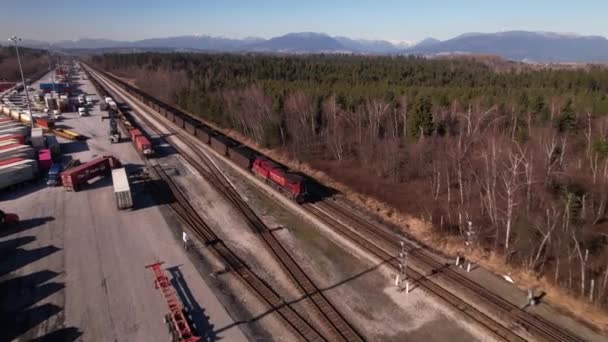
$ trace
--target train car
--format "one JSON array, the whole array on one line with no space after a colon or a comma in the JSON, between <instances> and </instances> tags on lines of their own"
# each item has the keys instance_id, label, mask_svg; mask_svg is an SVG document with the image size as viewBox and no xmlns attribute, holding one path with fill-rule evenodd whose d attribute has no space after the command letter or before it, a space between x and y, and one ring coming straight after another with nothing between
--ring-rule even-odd
<instances>
[{"instance_id":1,"label":"train car","mask_svg":"<svg viewBox=\"0 0 608 342\"><path fill-rule=\"evenodd\" d=\"M165 114L165 116L169 121L173 122L175 116L173 112L169 110L167 110Z\"/></svg>"},{"instance_id":2,"label":"train car","mask_svg":"<svg viewBox=\"0 0 608 342\"><path fill-rule=\"evenodd\" d=\"M133 129L129 131L130 137L134 144L135 144L136 148L143 156L147 158L151 157L154 153L151 143L147 137L145 137L139 129Z\"/></svg>"},{"instance_id":3,"label":"train car","mask_svg":"<svg viewBox=\"0 0 608 342\"><path fill-rule=\"evenodd\" d=\"M216 135L211 137L210 142L211 147L218 153L224 156L228 156L228 148L236 145L236 143L231 139L225 136L221 135Z\"/></svg>"},{"instance_id":4,"label":"train car","mask_svg":"<svg viewBox=\"0 0 608 342\"><path fill-rule=\"evenodd\" d=\"M280 191L284 193L289 197L299 203L303 202L305 199L305 181L303 177L290 171L283 166L264 157L259 157L254 160L252 167L252 172L265 180L267 184L271 185Z\"/></svg>"},{"instance_id":5,"label":"train car","mask_svg":"<svg viewBox=\"0 0 608 342\"><path fill-rule=\"evenodd\" d=\"M183 129L184 127L184 116L181 114L175 114L174 117L174 122L178 127Z\"/></svg>"},{"instance_id":6,"label":"train car","mask_svg":"<svg viewBox=\"0 0 608 342\"><path fill-rule=\"evenodd\" d=\"M253 162L260 154L254 150L245 145L241 145L237 146L233 146L228 148L228 156L230 160L240 167L248 170L252 168Z\"/></svg>"},{"instance_id":7,"label":"train car","mask_svg":"<svg viewBox=\"0 0 608 342\"><path fill-rule=\"evenodd\" d=\"M189 134L194 135L195 135L196 131L196 127L198 123L197 121L191 118L187 117L186 117L184 121L184 125L185 129Z\"/></svg>"},{"instance_id":8,"label":"train car","mask_svg":"<svg viewBox=\"0 0 608 342\"><path fill-rule=\"evenodd\" d=\"M195 135L197 139L206 144L210 144L210 137L211 137L210 133L210 129L206 126L199 124L195 129Z\"/></svg>"}]
</instances>

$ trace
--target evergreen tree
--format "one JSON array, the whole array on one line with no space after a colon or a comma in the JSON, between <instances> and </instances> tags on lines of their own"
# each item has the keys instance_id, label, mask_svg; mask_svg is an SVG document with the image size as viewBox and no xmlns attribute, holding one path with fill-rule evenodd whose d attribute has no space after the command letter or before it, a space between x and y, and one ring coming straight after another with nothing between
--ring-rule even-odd
<instances>
[{"instance_id":1,"label":"evergreen tree","mask_svg":"<svg viewBox=\"0 0 608 342\"><path fill-rule=\"evenodd\" d=\"M430 97L425 95L420 95L416 100L413 106L413 114L408 125L408 133L410 137L415 138L419 138L421 133L425 135L430 135L433 131L433 124L432 103Z\"/></svg>"},{"instance_id":2,"label":"evergreen tree","mask_svg":"<svg viewBox=\"0 0 608 342\"><path fill-rule=\"evenodd\" d=\"M558 130L562 133L575 131L576 125L576 118L572 99L569 99L562 109L560 115L558 119L557 126Z\"/></svg>"}]
</instances>

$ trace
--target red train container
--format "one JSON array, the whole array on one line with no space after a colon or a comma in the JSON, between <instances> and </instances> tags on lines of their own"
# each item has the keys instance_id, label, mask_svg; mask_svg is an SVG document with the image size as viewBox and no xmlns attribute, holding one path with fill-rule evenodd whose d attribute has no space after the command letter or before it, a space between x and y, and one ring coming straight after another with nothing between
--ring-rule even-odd
<instances>
[{"instance_id":1,"label":"red train container","mask_svg":"<svg viewBox=\"0 0 608 342\"><path fill-rule=\"evenodd\" d=\"M38 153L38 157L39 169L42 170L49 170L53 162L52 159L52 155L50 149L40 149Z\"/></svg>"},{"instance_id":2,"label":"red train container","mask_svg":"<svg viewBox=\"0 0 608 342\"><path fill-rule=\"evenodd\" d=\"M129 131L130 137L132 141L135 141L135 138L138 136L142 136L142 134L140 130L138 129L131 129L133 130Z\"/></svg>"},{"instance_id":3,"label":"red train container","mask_svg":"<svg viewBox=\"0 0 608 342\"><path fill-rule=\"evenodd\" d=\"M120 166L120 162L112 156L104 156L95 159L71 169L68 170L61 173L61 180L64 187L67 191L78 191L91 179L98 176L107 176L111 174L111 169Z\"/></svg>"},{"instance_id":4,"label":"red train container","mask_svg":"<svg viewBox=\"0 0 608 342\"><path fill-rule=\"evenodd\" d=\"M3 160L0 161L0 166L10 165L11 164L19 162L25 160L24 158L16 157L12 157L14 158L10 158Z\"/></svg>"},{"instance_id":5,"label":"red train container","mask_svg":"<svg viewBox=\"0 0 608 342\"><path fill-rule=\"evenodd\" d=\"M17 134L6 134L4 135L0 135L0 141L4 141L11 140L18 144L24 144L25 142L25 138L23 135Z\"/></svg>"},{"instance_id":6,"label":"red train container","mask_svg":"<svg viewBox=\"0 0 608 342\"><path fill-rule=\"evenodd\" d=\"M54 121L47 118L35 118L35 122L37 126L48 129L52 129L55 127L55 123Z\"/></svg>"},{"instance_id":7,"label":"red train container","mask_svg":"<svg viewBox=\"0 0 608 342\"><path fill-rule=\"evenodd\" d=\"M8 117L0 117L0 123L8 122L12 121L12 119Z\"/></svg>"},{"instance_id":8,"label":"red train container","mask_svg":"<svg viewBox=\"0 0 608 342\"><path fill-rule=\"evenodd\" d=\"M150 157L153 153L153 151L152 146L150 142L145 136L141 135L135 138L135 143L137 150L141 153L146 157Z\"/></svg>"}]
</instances>

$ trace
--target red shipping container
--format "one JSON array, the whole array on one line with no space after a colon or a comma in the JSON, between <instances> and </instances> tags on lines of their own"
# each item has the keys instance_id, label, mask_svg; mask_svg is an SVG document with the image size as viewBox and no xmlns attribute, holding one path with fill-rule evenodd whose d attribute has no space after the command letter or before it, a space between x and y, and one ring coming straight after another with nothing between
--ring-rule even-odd
<instances>
[{"instance_id":1,"label":"red shipping container","mask_svg":"<svg viewBox=\"0 0 608 342\"><path fill-rule=\"evenodd\" d=\"M116 160L112 157L103 156L105 157L100 157L81 165L63 172L61 174L62 183L65 189L69 191L77 191L89 180L98 176L105 176L110 175L112 167Z\"/></svg>"},{"instance_id":2,"label":"red shipping container","mask_svg":"<svg viewBox=\"0 0 608 342\"><path fill-rule=\"evenodd\" d=\"M10 118L4 117L0 117L0 123L12 121L12 119Z\"/></svg>"},{"instance_id":3,"label":"red shipping container","mask_svg":"<svg viewBox=\"0 0 608 342\"><path fill-rule=\"evenodd\" d=\"M39 168L42 170L46 170L50 169L51 166L53 161L52 162L52 157L50 149L42 149L38 151L38 156Z\"/></svg>"},{"instance_id":4,"label":"red shipping container","mask_svg":"<svg viewBox=\"0 0 608 342\"><path fill-rule=\"evenodd\" d=\"M51 129L55 127L55 122L46 118L36 118L35 121L36 125L47 129Z\"/></svg>"},{"instance_id":5,"label":"red shipping container","mask_svg":"<svg viewBox=\"0 0 608 342\"><path fill-rule=\"evenodd\" d=\"M16 143L20 144L24 144L24 136L19 134L7 134L5 135L1 135L0 137L0 141L12 140L16 141Z\"/></svg>"},{"instance_id":6,"label":"red shipping container","mask_svg":"<svg viewBox=\"0 0 608 342\"><path fill-rule=\"evenodd\" d=\"M15 158L10 158L0 161L0 166L3 166L12 164L26 159L18 157L13 157Z\"/></svg>"},{"instance_id":7,"label":"red shipping container","mask_svg":"<svg viewBox=\"0 0 608 342\"><path fill-rule=\"evenodd\" d=\"M0 146L0 150L6 150L22 145L24 145L19 143L15 143L13 144L2 146Z\"/></svg>"},{"instance_id":8,"label":"red shipping container","mask_svg":"<svg viewBox=\"0 0 608 342\"><path fill-rule=\"evenodd\" d=\"M135 140L137 136L142 136L142 134L140 130L138 129L132 129L129 133L132 141L136 141Z\"/></svg>"}]
</instances>

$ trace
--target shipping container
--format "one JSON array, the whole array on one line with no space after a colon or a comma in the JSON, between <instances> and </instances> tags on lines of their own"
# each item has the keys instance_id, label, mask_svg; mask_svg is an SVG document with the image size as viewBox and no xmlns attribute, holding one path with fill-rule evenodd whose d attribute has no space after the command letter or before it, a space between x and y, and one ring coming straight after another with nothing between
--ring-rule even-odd
<instances>
[{"instance_id":1,"label":"shipping container","mask_svg":"<svg viewBox=\"0 0 608 342\"><path fill-rule=\"evenodd\" d=\"M13 164L19 162L26 159L18 157L11 157L13 158L3 159L5 160L0 160L0 166L3 166Z\"/></svg>"},{"instance_id":2,"label":"shipping container","mask_svg":"<svg viewBox=\"0 0 608 342\"><path fill-rule=\"evenodd\" d=\"M39 170L44 171L48 170L51 166L53 163L52 159L52 155L50 149L39 149L38 154Z\"/></svg>"},{"instance_id":3,"label":"shipping container","mask_svg":"<svg viewBox=\"0 0 608 342\"><path fill-rule=\"evenodd\" d=\"M0 123L0 129L2 129L14 127L18 127L23 126L23 123L11 120L12 121L8 121Z\"/></svg>"},{"instance_id":4,"label":"shipping container","mask_svg":"<svg viewBox=\"0 0 608 342\"><path fill-rule=\"evenodd\" d=\"M4 134L0 135L0 141L14 141L14 143L23 144L25 143L25 138L23 135L17 134Z\"/></svg>"},{"instance_id":5,"label":"shipping container","mask_svg":"<svg viewBox=\"0 0 608 342\"><path fill-rule=\"evenodd\" d=\"M0 146L0 160L9 158L14 157L22 157L26 159L34 159L34 149L28 145L16 144L11 144L13 145Z\"/></svg>"},{"instance_id":6,"label":"shipping container","mask_svg":"<svg viewBox=\"0 0 608 342\"><path fill-rule=\"evenodd\" d=\"M118 210L128 209L133 207L133 202L129 182L125 168L119 168L112 170L112 179L115 199Z\"/></svg>"},{"instance_id":7,"label":"shipping container","mask_svg":"<svg viewBox=\"0 0 608 342\"><path fill-rule=\"evenodd\" d=\"M64 188L68 191L78 191L91 179L100 176L109 176L113 165L117 166L113 157L104 156L97 158L86 163L70 169L61 173L61 180Z\"/></svg>"},{"instance_id":8,"label":"shipping container","mask_svg":"<svg viewBox=\"0 0 608 342\"><path fill-rule=\"evenodd\" d=\"M21 125L23 126L18 127L6 128L7 129L0 128L0 135L11 134L18 134L24 136L28 135L28 127Z\"/></svg>"},{"instance_id":9,"label":"shipping container","mask_svg":"<svg viewBox=\"0 0 608 342\"><path fill-rule=\"evenodd\" d=\"M42 117L35 117L35 124L40 127L46 129L51 129L55 128L55 120L47 117L46 118Z\"/></svg>"},{"instance_id":10,"label":"shipping container","mask_svg":"<svg viewBox=\"0 0 608 342\"><path fill-rule=\"evenodd\" d=\"M0 123L8 122L12 122L13 120L11 118L5 117L0 117Z\"/></svg>"},{"instance_id":11,"label":"shipping container","mask_svg":"<svg viewBox=\"0 0 608 342\"><path fill-rule=\"evenodd\" d=\"M31 131L31 142L33 147L36 148L42 148L45 146L44 141L44 136L42 128L33 128Z\"/></svg>"},{"instance_id":12,"label":"shipping container","mask_svg":"<svg viewBox=\"0 0 608 342\"><path fill-rule=\"evenodd\" d=\"M24 182L32 180L36 177L38 170L37 165L37 161L32 159L25 159L9 164L0 166L0 189L4 189Z\"/></svg>"}]
</instances>

